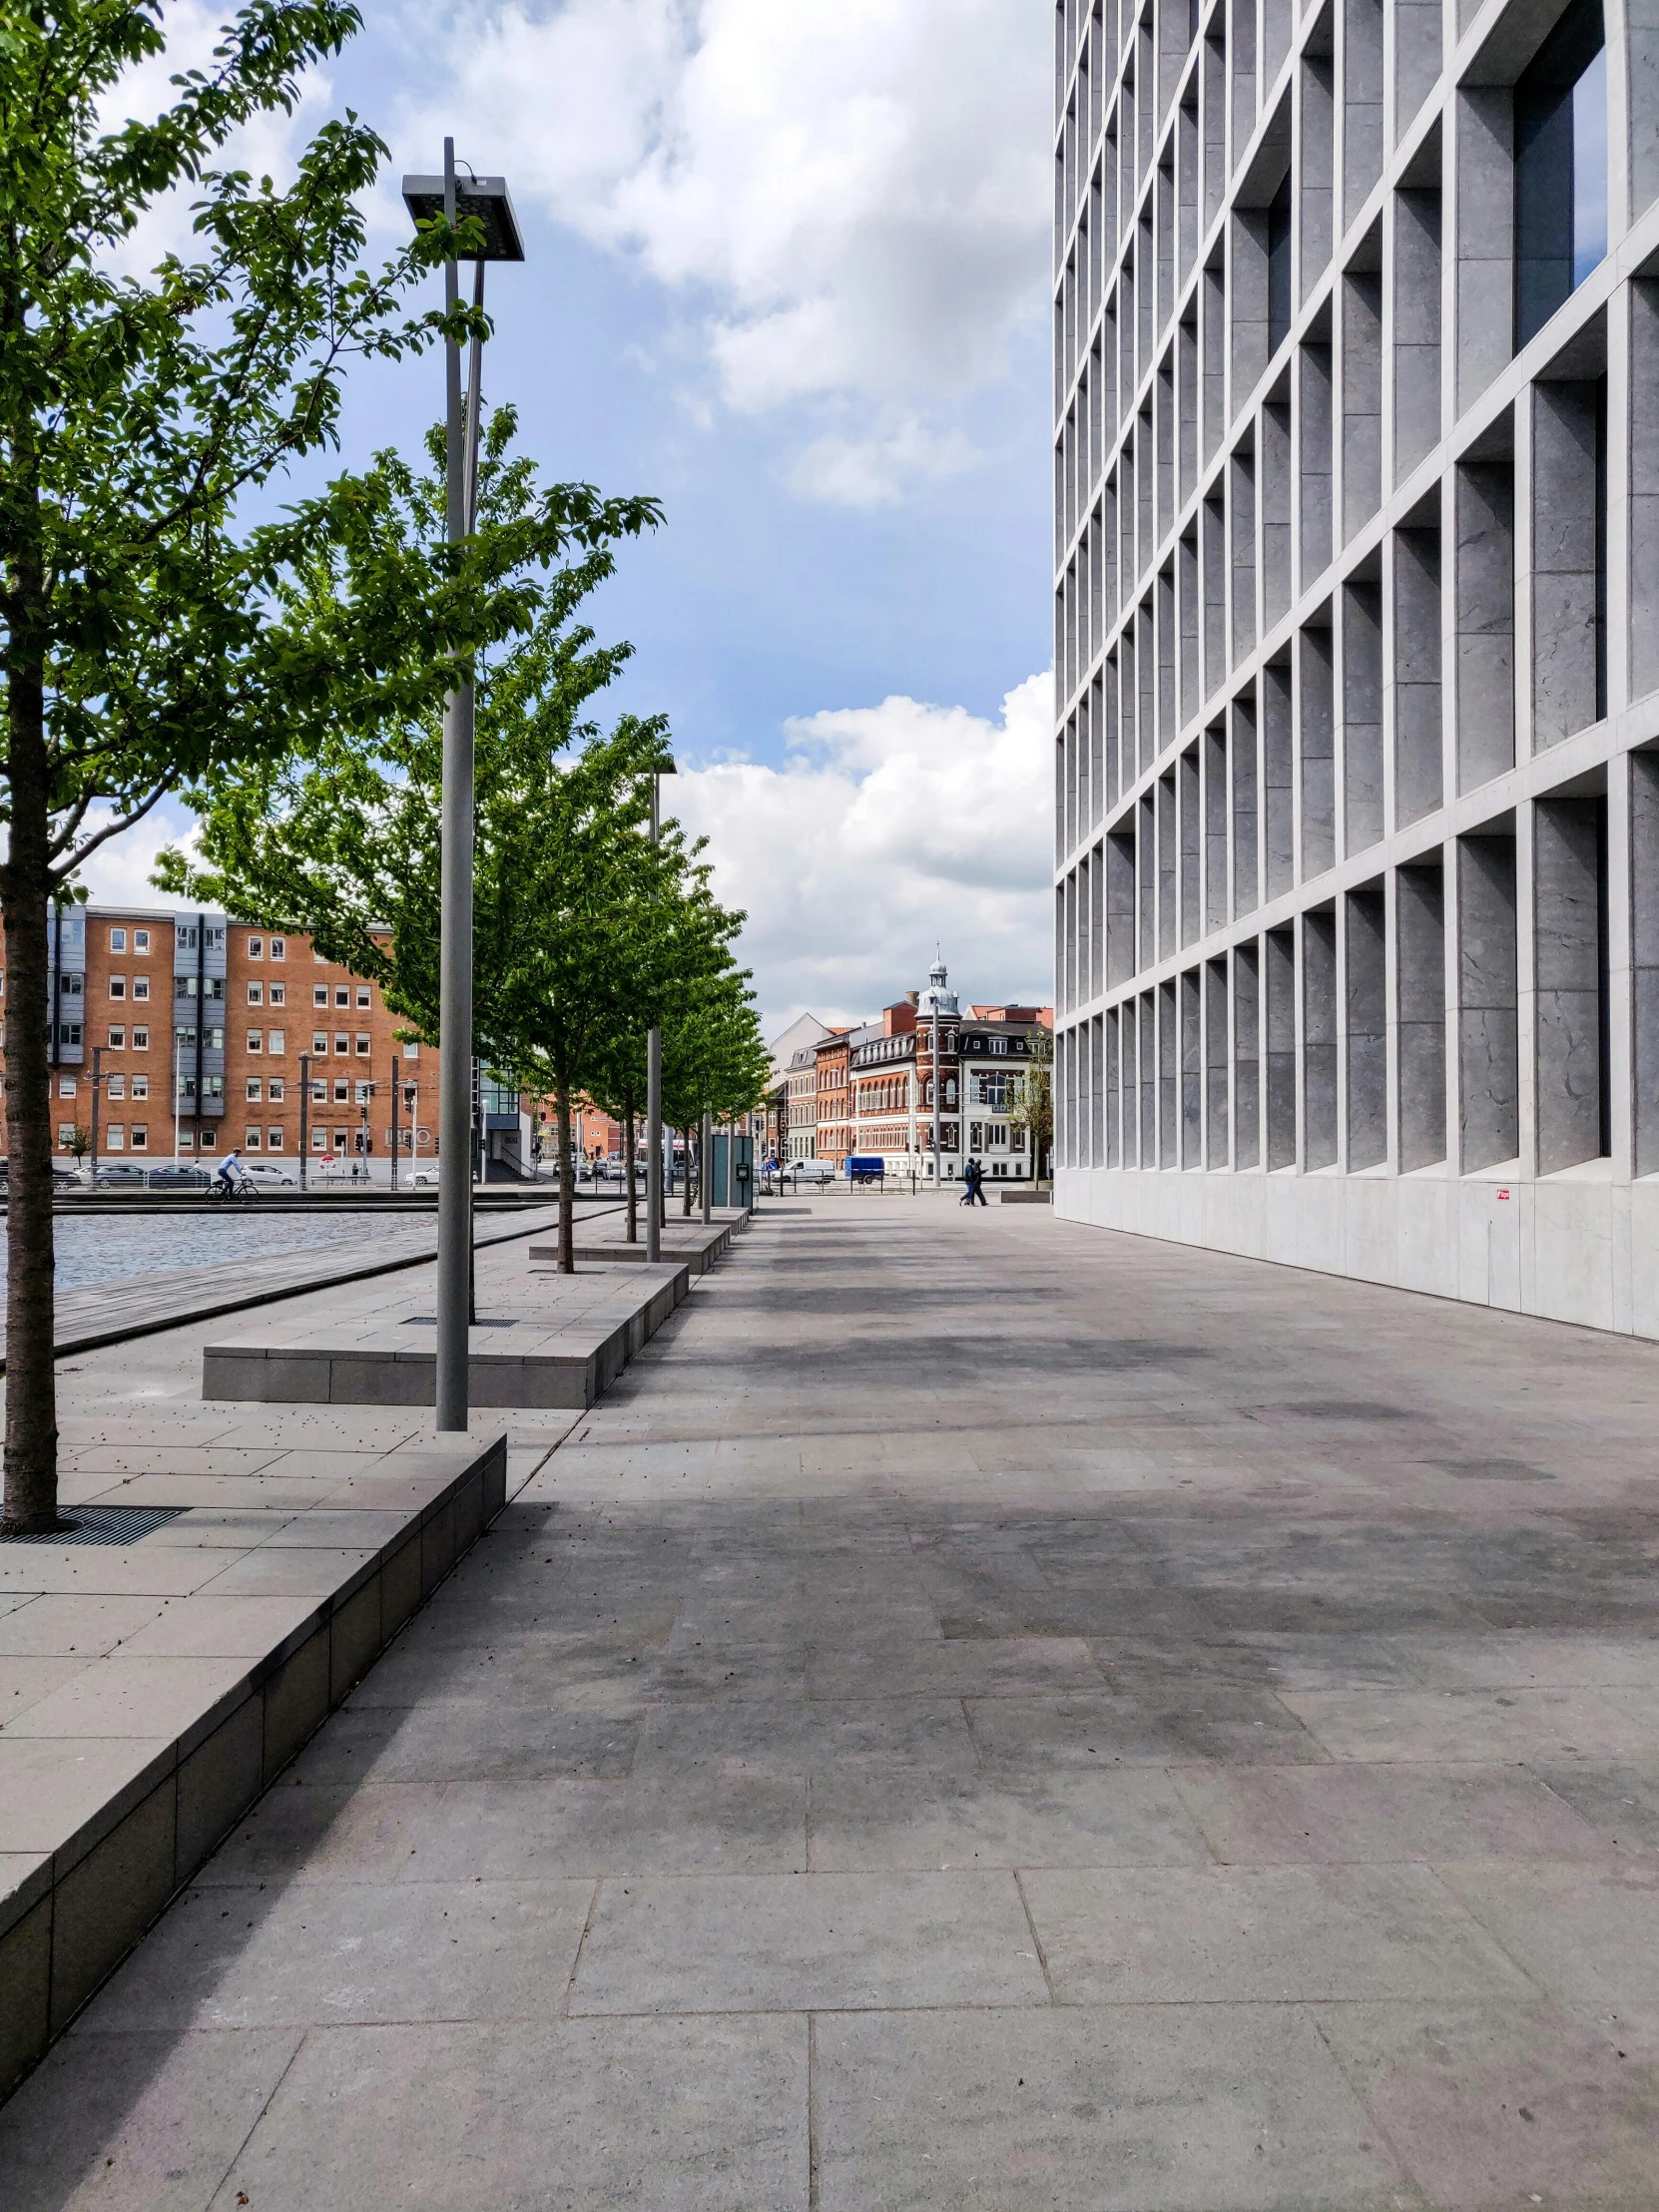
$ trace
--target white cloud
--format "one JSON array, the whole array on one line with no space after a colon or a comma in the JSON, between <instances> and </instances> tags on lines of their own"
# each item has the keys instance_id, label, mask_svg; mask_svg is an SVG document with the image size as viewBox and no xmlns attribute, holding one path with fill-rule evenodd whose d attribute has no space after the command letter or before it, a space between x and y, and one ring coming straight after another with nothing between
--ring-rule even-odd
<instances>
[{"instance_id":1,"label":"white cloud","mask_svg":"<svg viewBox=\"0 0 1659 2212\"><path fill-rule=\"evenodd\" d=\"M1050 997L1052 678L1042 673L1008 693L997 721L895 695L868 709L830 711L788 724L789 753L781 769L735 760L682 771L671 789L673 813L692 830L708 834L721 899L748 911L741 956L754 970L770 1033L805 1006L827 1019L853 1019L923 983L937 944L965 1001Z\"/></svg>"},{"instance_id":2,"label":"white cloud","mask_svg":"<svg viewBox=\"0 0 1659 2212\"><path fill-rule=\"evenodd\" d=\"M1041 307L1046 269L1049 28L1045 12L1003 0L574 0L544 10L516 0L488 0L460 9L439 5L424 20L444 101L406 113L400 137L423 162L459 117L458 148L511 177L515 193L600 245L628 254L700 315L707 356L725 404L743 413L804 404L831 415L791 479L815 496L871 505L906 479L963 465L959 409L973 393L1006 373L1012 336Z\"/></svg>"},{"instance_id":3,"label":"white cloud","mask_svg":"<svg viewBox=\"0 0 1659 2212\"><path fill-rule=\"evenodd\" d=\"M167 43L164 52L125 71L100 104L100 122L113 132L131 120L153 122L176 105L182 95L171 79L190 70L213 71L215 50L235 12L230 0L167 0L160 19ZM209 161L217 170L245 170L257 179L269 176L284 185L295 174L300 149L327 115L332 97L326 75L313 70L302 80L294 109L255 115ZM204 197L200 184L187 181L152 205L126 240L108 256L108 266L122 275L144 276L170 252L189 258L199 249L192 230L192 208Z\"/></svg>"},{"instance_id":4,"label":"white cloud","mask_svg":"<svg viewBox=\"0 0 1659 2212\"><path fill-rule=\"evenodd\" d=\"M158 891L149 880L163 846L174 845L193 853L201 833L196 819L176 804L164 802L136 826L99 847L79 874L94 903L107 906L177 909L188 903ZM91 832L109 819L108 813L95 813L88 826Z\"/></svg>"}]
</instances>

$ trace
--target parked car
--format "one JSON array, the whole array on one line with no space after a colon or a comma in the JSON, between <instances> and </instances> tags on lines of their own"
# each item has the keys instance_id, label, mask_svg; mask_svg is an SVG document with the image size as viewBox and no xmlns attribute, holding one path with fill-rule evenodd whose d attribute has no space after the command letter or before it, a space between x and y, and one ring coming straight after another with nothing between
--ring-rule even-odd
<instances>
[{"instance_id":1,"label":"parked car","mask_svg":"<svg viewBox=\"0 0 1659 2212\"><path fill-rule=\"evenodd\" d=\"M99 1167L94 1178L94 1189L126 1190L143 1190L146 1186L148 1170L141 1162L128 1161L110 1163Z\"/></svg>"},{"instance_id":2,"label":"parked car","mask_svg":"<svg viewBox=\"0 0 1659 2212\"><path fill-rule=\"evenodd\" d=\"M438 1185L439 1171L437 1162L431 1161L415 1165L407 1176L407 1187L414 1189L436 1189Z\"/></svg>"},{"instance_id":3,"label":"parked car","mask_svg":"<svg viewBox=\"0 0 1659 2212\"><path fill-rule=\"evenodd\" d=\"M283 1186L297 1187L297 1176L285 1167L272 1162L244 1161L242 1165L244 1173L252 1180L264 1187Z\"/></svg>"},{"instance_id":4,"label":"parked car","mask_svg":"<svg viewBox=\"0 0 1659 2212\"><path fill-rule=\"evenodd\" d=\"M90 1182L90 1171L79 1164L65 1165L53 1163L53 1187L55 1192L76 1190L87 1187Z\"/></svg>"},{"instance_id":5,"label":"parked car","mask_svg":"<svg viewBox=\"0 0 1659 2212\"><path fill-rule=\"evenodd\" d=\"M203 1190L209 1188L212 1178L208 1170L178 1162L150 1169L148 1175L148 1185L151 1189L180 1191Z\"/></svg>"}]
</instances>

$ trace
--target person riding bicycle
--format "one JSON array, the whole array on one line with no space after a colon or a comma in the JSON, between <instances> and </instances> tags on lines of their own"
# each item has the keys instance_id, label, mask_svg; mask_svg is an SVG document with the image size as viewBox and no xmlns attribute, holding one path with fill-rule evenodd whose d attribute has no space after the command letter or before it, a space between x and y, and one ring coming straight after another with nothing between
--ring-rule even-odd
<instances>
[{"instance_id":1,"label":"person riding bicycle","mask_svg":"<svg viewBox=\"0 0 1659 2212\"><path fill-rule=\"evenodd\" d=\"M217 1172L216 1180L220 1188L221 1195L229 1196L243 1179L244 1171L239 1150L233 1149L232 1153L222 1162Z\"/></svg>"}]
</instances>

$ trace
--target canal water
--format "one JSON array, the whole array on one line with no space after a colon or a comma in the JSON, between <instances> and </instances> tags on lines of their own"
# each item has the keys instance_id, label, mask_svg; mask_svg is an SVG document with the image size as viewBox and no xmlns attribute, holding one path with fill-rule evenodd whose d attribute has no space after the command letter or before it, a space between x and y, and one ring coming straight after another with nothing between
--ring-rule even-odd
<instances>
[{"instance_id":1,"label":"canal water","mask_svg":"<svg viewBox=\"0 0 1659 2212\"><path fill-rule=\"evenodd\" d=\"M192 1213L173 1220L158 1215L107 1215L97 1219L59 1216L54 1221L58 1288L72 1290L133 1277L198 1268L236 1260L256 1261L276 1254L371 1241L377 1233L375 1220L356 1210L335 1217L294 1213L261 1219L249 1208L238 1208L224 1219ZM0 1284L5 1278L4 1239L0 1236Z\"/></svg>"}]
</instances>

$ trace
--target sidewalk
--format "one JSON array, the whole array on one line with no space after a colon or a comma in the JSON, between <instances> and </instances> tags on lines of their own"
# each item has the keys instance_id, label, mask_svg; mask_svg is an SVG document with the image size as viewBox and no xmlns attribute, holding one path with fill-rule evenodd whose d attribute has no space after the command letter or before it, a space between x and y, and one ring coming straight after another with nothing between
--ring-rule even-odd
<instances>
[{"instance_id":1,"label":"sidewalk","mask_svg":"<svg viewBox=\"0 0 1659 2212\"><path fill-rule=\"evenodd\" d=\"M509 1417L517 1498L0 2114L0 2200L9 2212L354 2212L357 2207L1003 2212L1652 2206L1659 2121L1659 1637L1653 1462L1659 1348L1058 1223L1041 1207L928 1213L875 1197L765 1211L601 1403L558 1436ZM201 1329L84 1360L78 1441L114 1437L200 1361Z\"/></svg>"}]
</instances>

